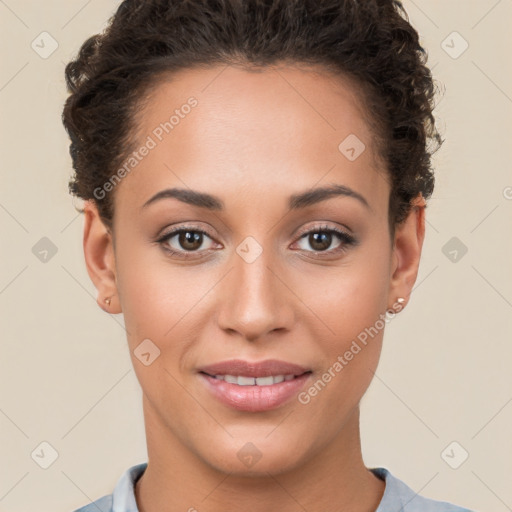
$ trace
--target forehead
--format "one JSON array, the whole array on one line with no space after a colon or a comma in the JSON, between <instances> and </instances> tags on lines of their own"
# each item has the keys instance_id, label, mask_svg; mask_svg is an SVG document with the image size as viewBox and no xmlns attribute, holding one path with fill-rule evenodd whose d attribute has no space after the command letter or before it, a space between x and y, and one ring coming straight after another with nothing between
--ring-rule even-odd
<instances>
[{"instance_id":1,"label":"forehead","mask_svg":"<svg viewBox=\"0 0 512 512\"><path fill-rule=\"evenodd\" d=\"M345 77L334 76L326 70L289 66L263 68L259 70L249 70L231 66L215 66L182 70L166 77L151 89L137 118L139 145L148 144L151 148L121 185L119 195L130 195L130 202L141 204L151 195L166 187L177 186L210 192L225 197L243 190L250 192L259 191L278 196L280 191L286 191L287 196L294 191L312 187L321 181L349 185L377 201L380 195L387 199L387 182L374 150L373 135L369 128L363 104L354 83Z\"/></svg>"}]
</instances>

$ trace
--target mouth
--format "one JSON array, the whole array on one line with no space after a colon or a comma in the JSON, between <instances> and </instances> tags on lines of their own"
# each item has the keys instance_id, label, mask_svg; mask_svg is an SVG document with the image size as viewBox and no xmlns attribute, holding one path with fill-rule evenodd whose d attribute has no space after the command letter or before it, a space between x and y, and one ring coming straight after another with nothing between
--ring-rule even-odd
<instances>
[{"instance_id":1,"label":"mouth","mask_svg":"<svg viewBox=\"0 0 512 512\"><path fill-rule=\"evenodd\" d=\"M241 360L233 360L215 364L199 369L198 373L210 394L224 405L241 411L254 412L260 412L275 409L284 405L302 390L311 377L313 371L299 365L276 360L269 360L254 363Z\"/></svg>"},{"instance_id":2,"label":"mouth","mask_svg":"<svg viewBox=\"0 0 512 512\"><path fill-rule=\"evenodd\" d=\"M205 372L199 372L212 378L226 381L226 382L240 386L271 386L286 381L290 381L308 373L312 373L310 370L299 375L289 374L284 375L282 374L278 375L262 376L256 377L240 375L231 375L227 374L211 375Z\"/></svg>"}]
</instances>

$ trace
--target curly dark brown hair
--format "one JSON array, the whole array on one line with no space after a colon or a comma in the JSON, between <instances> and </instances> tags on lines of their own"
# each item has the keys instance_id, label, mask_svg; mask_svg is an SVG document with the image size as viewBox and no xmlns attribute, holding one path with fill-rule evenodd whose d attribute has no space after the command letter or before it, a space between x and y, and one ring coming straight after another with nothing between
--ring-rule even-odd
<instances>
[{"instance_id":1,"label":"curly dark brown hair","mask_svg":"<svg viewBox=\"0 0 512 512\"><path fill-rule=\"evenodd\" d=\"M444 143L436 128L433 113L436 86L426 62L427 54L401 3L394 0L124 0L110 19L106 29L84 42L76 59L67 64L65 73L69 94L63 110L62 121L71 139L70 152L75 172L69 183L69 192L83 199L95 201L103 221L112 227L113 211L113 192L100 199L93 192L107 182L137 144L137 116L149 91L163 79L176 71L197 66L224 65L241 65L248 69L268 66L281 62L320 66L351 79L357 86L374 138L373 142L391 184L389 215L390 232L408 216L412 200L420 194L427 200L435 188L430 156Z\"/></svg>"}]
</instances>

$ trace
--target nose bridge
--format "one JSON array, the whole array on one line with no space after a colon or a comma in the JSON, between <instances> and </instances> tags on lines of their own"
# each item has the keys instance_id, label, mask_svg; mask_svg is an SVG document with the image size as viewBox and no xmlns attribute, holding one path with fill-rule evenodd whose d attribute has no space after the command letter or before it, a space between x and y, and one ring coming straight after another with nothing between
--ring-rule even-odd
<instances>
[{"instance_id":1,"label":"nose bridge","mask_svg":"<svg viewBox=\"0 0 512 512\"><path fill-rule=\"evenodd\" d=\"M218 317L219 326L226 330L236 331L248 339L252 340L265 335L271 331L285 327L289 327L293 317L289 294L286 293L286 287L276 275L276 265L270 249L265 249L249 236L237 247L232 259L232 270L224 281L220 313Z\"/></svg>"}]
</instances>

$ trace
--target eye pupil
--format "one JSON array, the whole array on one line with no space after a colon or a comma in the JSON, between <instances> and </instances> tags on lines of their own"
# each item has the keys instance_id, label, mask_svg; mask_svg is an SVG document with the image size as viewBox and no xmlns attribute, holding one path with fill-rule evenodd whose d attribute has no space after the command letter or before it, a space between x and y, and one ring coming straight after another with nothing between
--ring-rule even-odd
<instances>
[{"instance_id":1,"label":"eye pupil","mask_svg":"<svg viewBox=\"0 0 512 512\"><path fill-rule=\"evenodd\" d=\"M322 251L328 249L332 242L332 234L324 232L318 232L310 234L310 240L311 246L316 250Z\"/></svg>"},{"instance_id":2,"label":"eye pupil","mask_svg":"<svg viewBox=\"0 0 512 512\"><path fill-rule=\"evenodd\" d=\"M179 242L181 246L186 250L195 250L199 248L202 244L202 233L190 231L182 231L179 235Z\"/></svg>"}]
</instances>

